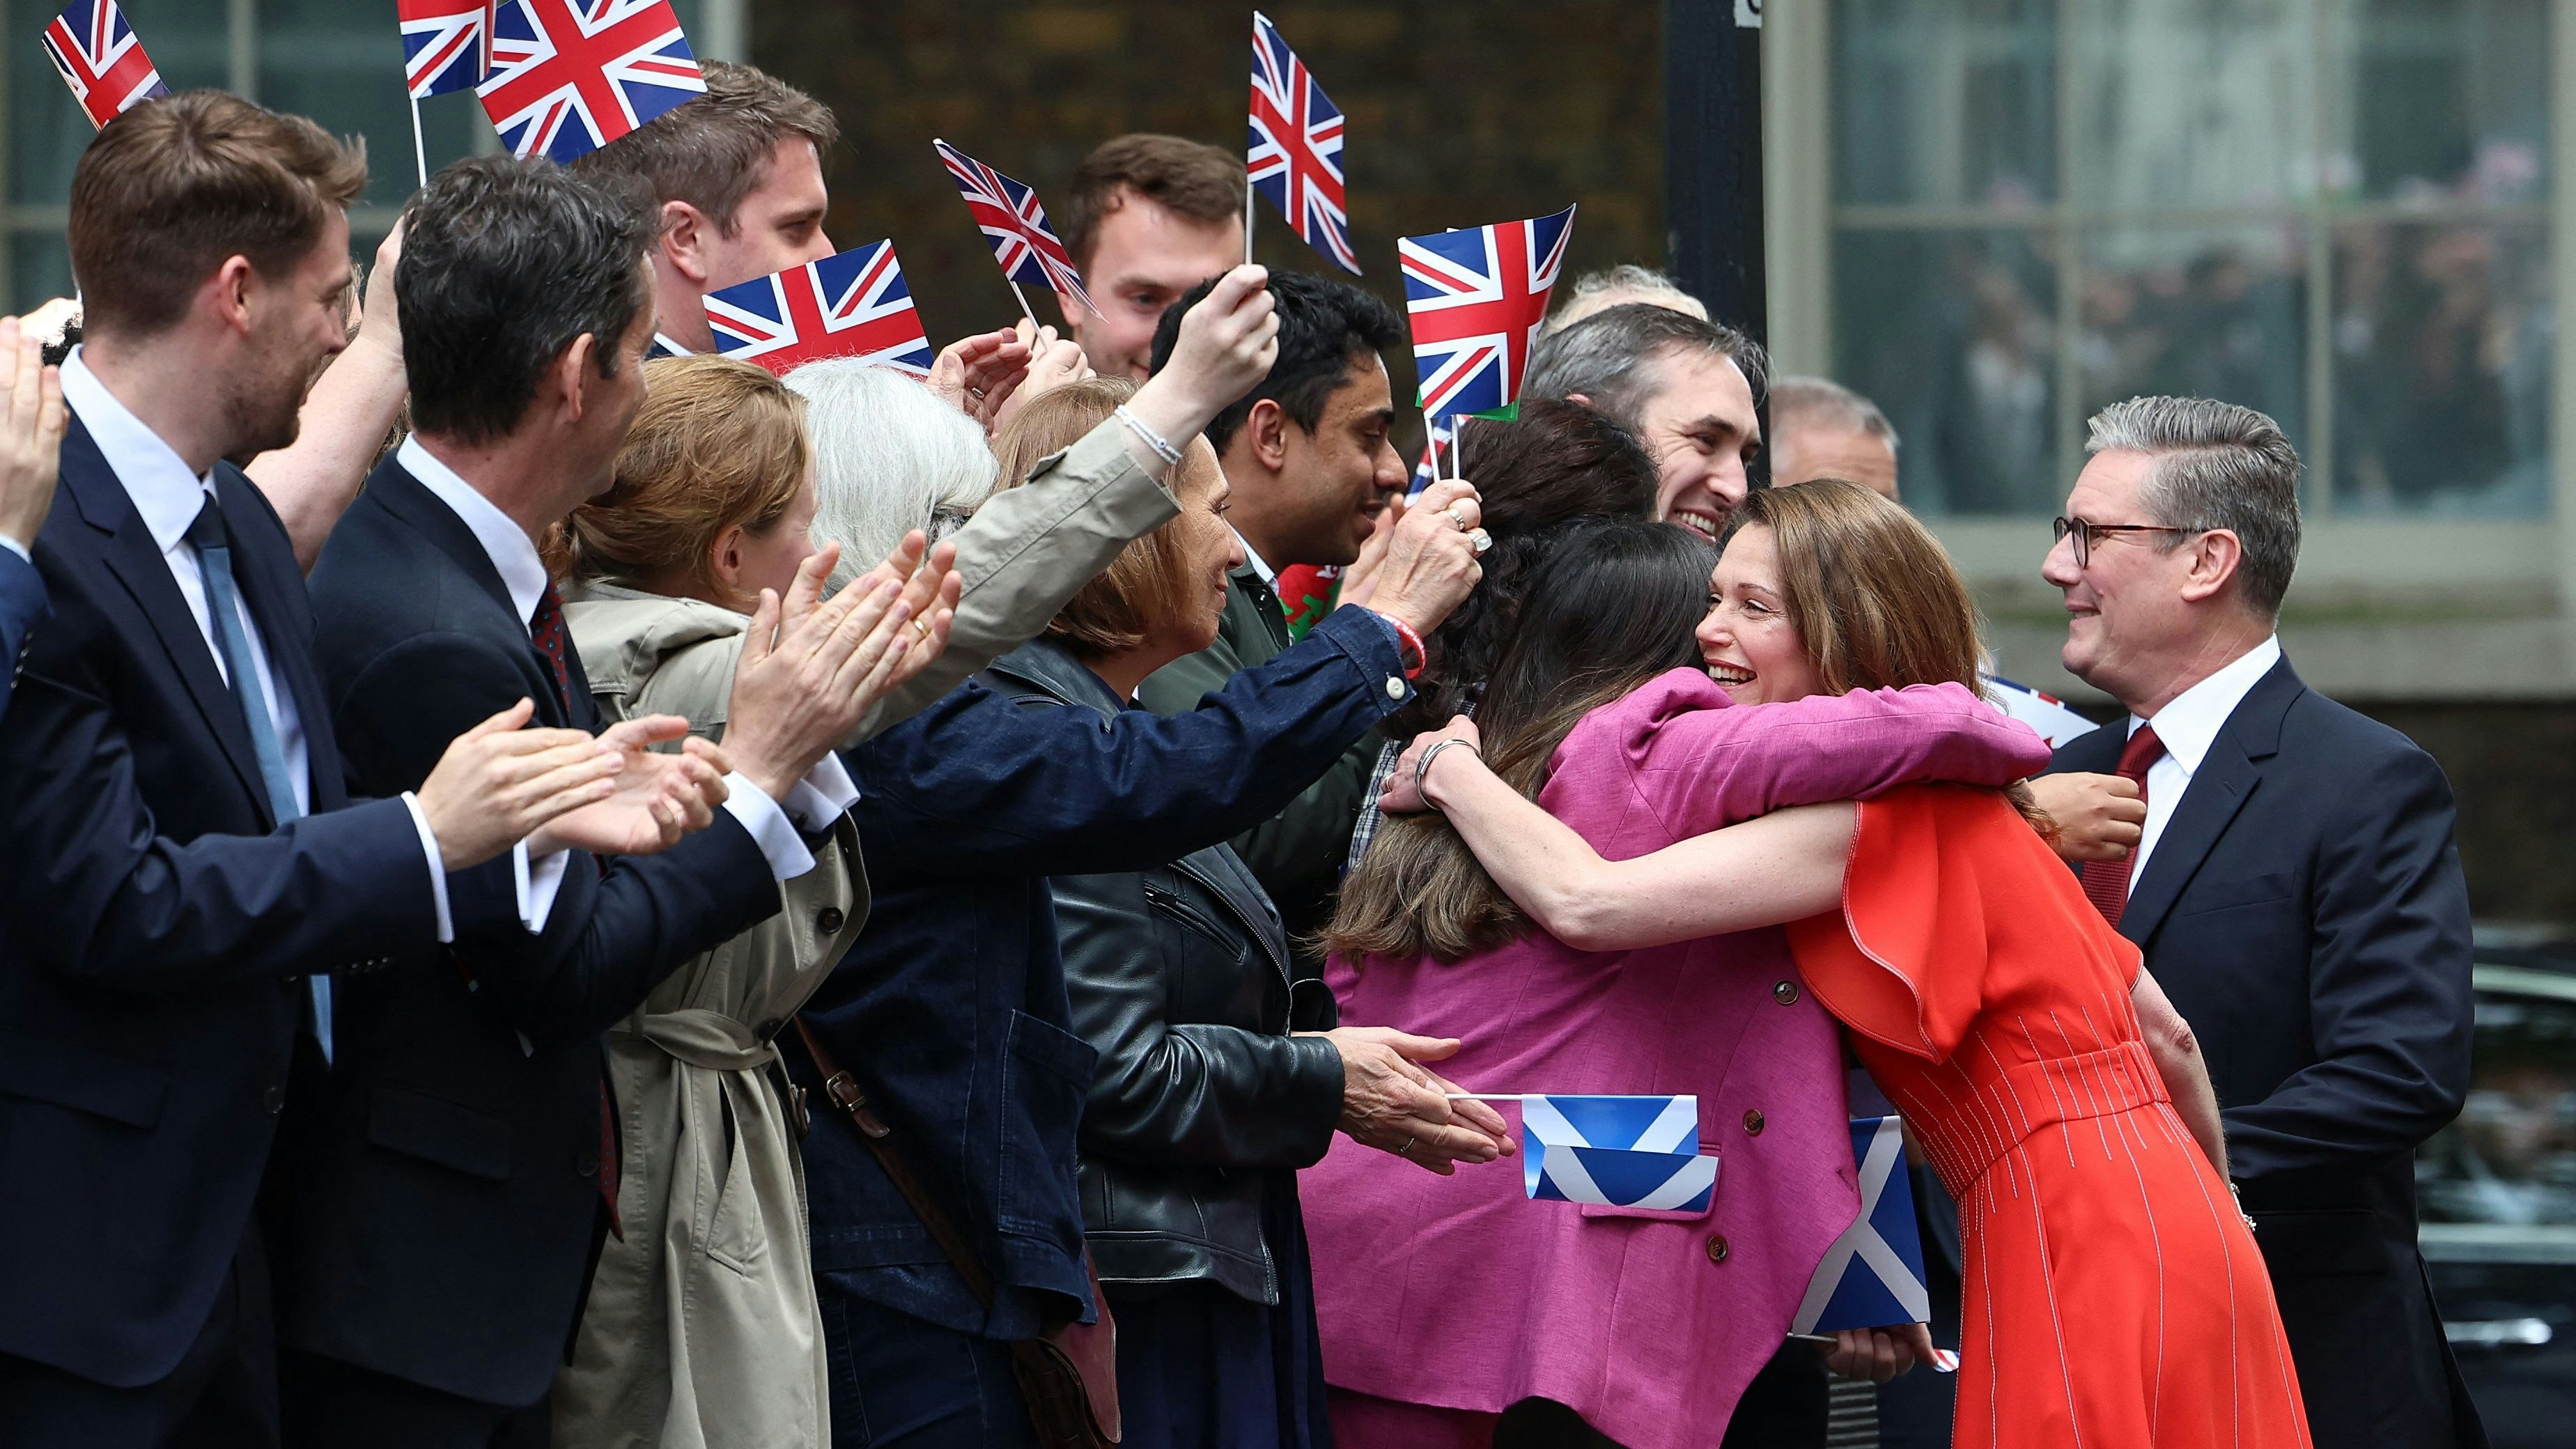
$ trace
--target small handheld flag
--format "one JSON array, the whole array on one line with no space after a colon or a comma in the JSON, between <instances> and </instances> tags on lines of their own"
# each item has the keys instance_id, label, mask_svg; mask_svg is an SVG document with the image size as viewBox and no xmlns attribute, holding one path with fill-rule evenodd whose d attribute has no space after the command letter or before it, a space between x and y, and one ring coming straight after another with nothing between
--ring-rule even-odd
<instances>
[{"instance_id":1,"label":"small handheld flag","mask_svg":"<svg viewBox=\"0 0 2576 1449\"><path fill-rule=\"evenodd\" d=\"M1987 699L2010 717L2028 725L2054 749L2099 727L2096 722L2076 712L2054 697L1998 676L1988 675L1980 680Z\"/></svg>"},{"instance_id":2,"label":"small handheld flag","mask_svg":"<svg viewBox=\"0 0 2576 1449\"><path fill-rule=\"evenodd\" d=\"M396 0L410 95L414 100L479 87L491 71L493 19L498 0Z\"/></svg>"},{"instance_id":3,"label":"small handheld flag","mask_svg":"<svg viewBox=\"0 0 2576 1449\"><path fill-rule=\"evenodd\" d=\"M1929 1307L1920 1234L1904 1158L1900 1117L1886 1116L1851 1121L1854 1156L1859 1165L1861 1211L1849 1229L1829 1247L1793 1320L1792 1333L1811 1334L1929 1321ZM1945 1373L1956 1369L1957 1354L1937 1349L1933 1367Z\"/></svg>"},{"instance_id":4,"label":"small handheld flag","mask_svg":"<svg viewBox=\"0 0 2576 1449\"><path fill-rule=\"evenodd\" d=\"M1453 422L1448 418L1426 417L1427 438L1424 450L1413 472L1407 491L1408 498L1418 495L1439 479L1441 459L1451 453L1453 446Z\"/></svg>"},{"instance_id":5,"label":"small handheld flag","mask_svg":"<svg viewBox=\"0 0 2576 1449\"><path fill-rule=\"evenodd\" d=\"M1618 1207L1705 1213L1710 1207L1720 1159L1700 1152L1697 1096L1528 1095L1521 1096L1525 1187L1528 1197Z\"/></svg>"},{"instance_id":6,"label":"small handheld flag","mask_svg":"<svg viewBox=\"0 0 2576 1449\"><path fill-rule=\"evenodd\" d=\"M781 376L804 363L827 358L852 357L926 378L935 359L889 240L880 241L707 294L703 302L718 354L756 363Z\"/></svg>"},{"instance_id":7,"label":"small handheld flag","mask_svg":"<svg viewBox=\"0 0 2576 1449\"><path fill-rule=\"evenodd\" d=\"M1008 177L936 137L932 145L946 167L1016 294L1020 282L1034 283L1070 297L1086 310L1095 310L1061 239L1052 231L1033 188ZM1026 297L1020 297L1024 312L1028 311Z\"/></svg>"},{"instance_id":8,"label":"small handheld flag","mask_svg":"<svg viewBox=\"0 0 2576 1449\"><path fill-rule=\"evenodd\" d=\"M49 22L39 42L94 126L101 128L128 108L169 92L114 0L78 0Z\"/></svg>"},{"instance_id":9,"label":"small handheld flag","mask_svg":"<svg viewBox=\"0 0 2576 1449\"><path fill-rule=\"evenodd\" d=\"M614 141L706 90L702 75L669 0L505 0L494 18L491 73L478 90L483 106L513 156L544 155L564 164Z\"/></svg>"},{"instance_id":10,"label":"small handheld flag","mask_svg":"<svg viewBox=\"0 0 2576 1449\"><path fill-rule=\"evenodd\" d=\"M1253 19L1253 48L1247 176L1250 187L1269 198L1310 245L1355 276L1362 272L1348 237L1344 180L1340 162L1344 141L1344 118L1270 20L1256 10Z\"/></svg>"},{"instance_id":11,"label":"small handheld flag","mask_svg":"<svg viewBox=\"0 0 2576 1449\"><path fill-rule=\"evenodd\" d=\"M1399 239L1399 253L1419 380L1418 403L1427 416L1437 419L1492 411L1517 401L1529 354L1563 264L1575 207L1548 217Z\"/></svg>"}]
</instances>

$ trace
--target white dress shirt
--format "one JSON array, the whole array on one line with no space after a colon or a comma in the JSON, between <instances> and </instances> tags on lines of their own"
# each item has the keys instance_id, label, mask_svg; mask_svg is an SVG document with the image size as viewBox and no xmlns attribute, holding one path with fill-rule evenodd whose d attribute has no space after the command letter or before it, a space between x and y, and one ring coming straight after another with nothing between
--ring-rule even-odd
<instances>
[{"instance_id":1,"label":"white dress shirt","mask_svg":"<svg viewBox=\"0 0 2576 1449\"><path fill-rule=\"evenodd\" d=\"M75 347L60 368L65 403L83 424L129 496L169 568L204 641L214 668L231 685L214 632L200 561L185 534L215 491L210 474L194 475L172 448L141 421L87 368L80 347ZM298 811L309 813L311 800L307 739L294 695L277 682L264 638L245 598L236 592L236 612L281 751ZM436 906L437 940L453 940L446 902L446 872L436 838L417 799L407 791L404 795L426 856Z\"/></svg>"},{"instance_id":2,"label":"white dress shirt","mask_svg":"<svg viewBox=\"0 0 2576 1449\"><path fill-rule=\"evenodd\" d=\"M0 548L4 548L32 564L31 550L13 536L0 533Z\"/></svg>"},{"instance_id":3,"label":"white dress shirt","mask_svg":"<svg viewBox=\"0 0 2576 1449\"><path fill-rule=\"evenodd\" d=\"M2150 766L2145 779L2147 815L2129 879L2133 888L2144 876L2147 864L2175 810L2220 730L2257 682L2283 657L2276 636L2272 636L2179 695L2148 721L2130 716L2126 733L2132 736L2141 725L2152 725L2166 752Z\"/></svg>"},{"instance_id":4,"label":"white dress shirt","mask_svg":"<svg viewBox=\"0 0 2576 1449\"><path fill-rule=\"evenodd\" d=\"M523 628L529 627L549 580L533 539L516 523L421 444L416 434L401 445L395 460L462 520L479 541L501 579ZM730 792L724 806L750 834L780 882L813 870L816 862L786 811L761 788L737 771L725 778ZM837 755L827 752L791 793L790 803L807 829L820 832L858 800L859 794ZM531 930L540 928L561 878L564 856L558 852L535 864L523 905L534 910Z\"/></svg>"}]
</instances>

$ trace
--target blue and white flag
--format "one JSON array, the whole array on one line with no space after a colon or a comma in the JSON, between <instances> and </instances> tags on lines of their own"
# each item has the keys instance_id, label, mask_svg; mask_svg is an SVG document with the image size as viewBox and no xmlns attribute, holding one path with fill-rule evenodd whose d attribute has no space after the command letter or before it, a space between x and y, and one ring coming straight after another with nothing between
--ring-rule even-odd
<instances>
[{"instance_id":1,"label":"blue and white flag","mask_svg":"<svg viewBox=\"0 0 2576 1449\"><path fill-rule=\"evenodd\" d=\"M1529 1095L1521 1096L1525 1185L1529 1198L1629 1208L1705 1213L1711 1204L1720 1159L1700 1152L1697 1096Z\"/></svg>"},{"instance_id":2,"label":"blue and white flag","mask_svg":"<svg viewBox=\"0 0 2576 1449\"><path fill-rule=\"evenodd\" d=\"M1929 1305L1919 1227L1905 1164L1900 1118L1892 1115L1851 1121L1862 1208L1852 1226L1828 1249L1793 1320L1794 1333L1813 1334L1929 1321ZM1933 1367L1945 1372L1956 1369L1956 1354L1937 1350Z\"/></svg>"}]
</instances>

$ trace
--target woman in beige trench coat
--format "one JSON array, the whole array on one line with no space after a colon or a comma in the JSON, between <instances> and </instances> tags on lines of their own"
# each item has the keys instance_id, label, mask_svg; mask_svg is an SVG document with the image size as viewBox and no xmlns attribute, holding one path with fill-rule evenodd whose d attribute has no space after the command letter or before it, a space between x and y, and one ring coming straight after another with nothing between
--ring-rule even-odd
<instances>
[{"instance_id":1,"label":"woman in beige trench coat","mask_svg":"<svg viewBox=\"0 0 2576 1449\"><path fill-rule=\"evenodd\" d=\"M563 1446L806 1446L828 1442L826 1366L808 1260L797 1119L774 1041L864 925L869 896L855 829L846 815L811 845L818 867L784 885L781 915L680 967L607 1041L623 1141L618 1235L603 1244L571 1358L553 1393L554 1439ZM604 715L682 714L697 734L720 740L743 631L760 588L782 589L809 555L818 491L855 487L808 447L803 400L751 365L700 355L647 363L652 393L629 434L611 491L576 513L548 554L564 585L567 622ZM953 538L965 584L945 652L872 711L852 743L907 717L1044 627L1068 598L1125 547L1178 512L1144 446L1114 421L1034 470L1030 484L986 502ZM941 496L973 504L993 481L980 426L919 388L841 390L877 411L868 468L911 454L932 468L976 460ZM1205 424L1193 401L1160 421L1187 437ZM1043 380L1081 376L1078 358Z\"/></svg>"}]
</instances>

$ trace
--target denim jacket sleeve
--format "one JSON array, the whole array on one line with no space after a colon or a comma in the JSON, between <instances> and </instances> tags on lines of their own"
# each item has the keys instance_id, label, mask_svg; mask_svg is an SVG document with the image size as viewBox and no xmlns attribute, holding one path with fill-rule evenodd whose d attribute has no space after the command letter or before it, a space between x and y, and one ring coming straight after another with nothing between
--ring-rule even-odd
<instances>
[{"instance_id":1,"label":"denim jacket sleeve","mask_svg":"<svg viewBox=\"0 0 2576 1449\"><path fill-rule=\"evenodd\" d=\"M1131 707L1109 722L1081 707L1027 709L972 681L918 716L846 755L864 797L856 812L872 853L893 851L921 870L975 874L1142 870L1226 839L1276 812L1336 761L1353 740L1412 698L1388 630L1364 610L1341 610L1268 664L1244 671L1195 709L1169 718Z\"/></svg>"}]
</instances>

